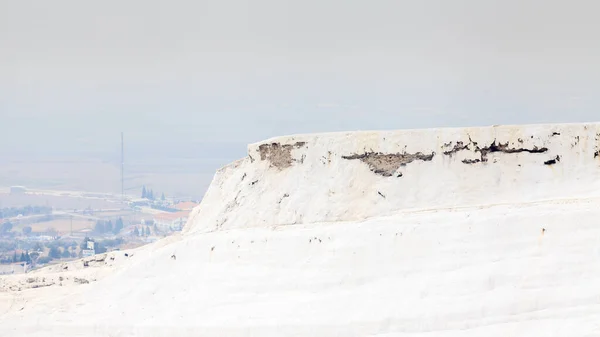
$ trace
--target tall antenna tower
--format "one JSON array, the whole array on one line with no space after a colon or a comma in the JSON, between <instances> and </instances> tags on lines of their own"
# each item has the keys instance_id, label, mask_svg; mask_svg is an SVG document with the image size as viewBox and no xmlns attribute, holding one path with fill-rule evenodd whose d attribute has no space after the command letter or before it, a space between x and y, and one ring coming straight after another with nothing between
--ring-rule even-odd
<instances>
[{"instance_id":1,"label":"tall antenna tower","mask_svg":"<svg viewBox=\"0 0 600 337\"><path fill-rule=\"evenodd\" d=\"M124 200L124 141L123 132L121 132L121 195L123 202Z\"/></svg>"}]
</instances>

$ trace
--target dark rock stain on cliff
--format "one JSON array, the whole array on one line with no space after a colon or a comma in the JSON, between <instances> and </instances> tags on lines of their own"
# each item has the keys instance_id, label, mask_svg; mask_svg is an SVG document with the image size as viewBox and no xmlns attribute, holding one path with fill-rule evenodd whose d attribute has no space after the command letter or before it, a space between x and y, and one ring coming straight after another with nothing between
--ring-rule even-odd
<instances>
[{"instance_id":1,"label":"dark rock stain on cliff","mask_svg":"<svg viewBox=\"0 0 600 337\"><path fill-rule=\"evenodd\" d=\"M453 148L449 150L444 151L443 154L446 155L451 156L455 153L465 150L469 150L469 144L466 144L466 145L461 141L457 141ZM452 142L444 144L445 147L448 147L452 145Z\"/></svg>"},{"instance_id":2,"label":"dark rock stain on cliff","mask_svg":"<svg viewBox=\"0 0 600 337\"><path fill-rule=\"evenodd\" d=\"M557 163L558 162L560 162L560 157L558 154L555 158L548 160L544 162L544 165L553 165Z\"/></svg>"},{"instance_id":3,"label":"dark rock stain on cliff","mask_svg":"<svg viewBox=\"0 0 600 337\"><path fill-rule=\"evenodd\" d=\"M289 195L290 194L286 193L279 199L278 204L282 204L281 203L284 199L289 197Z\"/></svg>"},{"instance_id":4,"label":"dark rock stain on cliff","mask_svg":"<svg viewBox=\"0 0 600 337\"><path fill-rule=\"evenodd\" d=\"M488 153L498 152L509 153L518 153L522 152L535 153L544 153L549 150L545 147L539 148L535 145L532 149L522 148L510 148L508 142L504 143L505 144L500 143L496 144L496 139L490 145L482 148L476 147L476 151L480 152L482 157L482 161L486 157Z\"/></svg>"},{"instance_id":5,"label":"dark rock stain on cliff","mask_svg":"<svg viewBox=\"0 0 600 337\"><path fill-rule=\"evenodd\" d=\"M434 151L430 154L425 154L418 152L413 154L407 153L388 154L372 152L367 152L363 154L355 154L347 156L342 156L343 159L350 160L359 160L368 165L371 171L382 176L387 177L393 176L396 171L402 166L404 166L416 160L431 161L435 155Z\"/></svg>"},{"instance_id":6,"label":"dark rock stain on cliff","mask_svg":"<svg viewBox=\"0 0 600 337\"><path fill-rule=\"evenodd\" d=\"M462 163L467 164L472 164L479 163L481 160L477 158L475 159L466 159L462 160Z\"/></svg>"},{"instance_id":7,"label":"dark rock stain on cliff","mask_svg":"<svg viewBox=\"0 0 600 337\"><path fill-rule=\"evenodd\" d=\"M259 149L261 160L268 160L272 166L282 169L290 167L295 160L291 155L292 149L297 149L305 146L307 144L304 142L297 142L293 144L285 144L275 143L263 144L259 146ZM303 162L304 157L299 161Z\"/></svg>"},{"instance_id":8,"label":"dark rock stain on cliff","mask_svg":"<svg viewBox=\"0 0 600 337\"><path fill-rule=\"evenodd\" d=\"M465 159L461 161L465 164L483 163L488 161L487 154L496 152L509 153L518 153L522 152L535 153L544 153L549 150L545 147L539 148L535 145L532 149L518 147L514 148L509 147L509 142L501 143L494 140L489 146L479 147L478 143L472 140L469 135L469 143L465 145L461 140L457 142L452 149L444 151L444 155L452 156L454 154L460 151L466 150L470 150L469 146L473 146L475 152L480 152L480 158L472 159ZM521 138L518 143L522 143Z\"/></svg>"}]
</instances>

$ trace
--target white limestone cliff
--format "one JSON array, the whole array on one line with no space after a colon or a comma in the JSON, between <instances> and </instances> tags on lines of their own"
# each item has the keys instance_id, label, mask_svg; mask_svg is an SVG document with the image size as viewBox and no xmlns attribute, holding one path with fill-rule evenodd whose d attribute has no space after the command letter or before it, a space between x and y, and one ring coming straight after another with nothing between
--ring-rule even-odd
<instances>
[{"instance_id":1,"label":"white limestone cliff","mask_svg":"<svg viewBox=\"0 0 600 337\"><path fill-rule=\"evenodd\" d=\"M248 146L248 156L219 170L201 204L195 211L186 228L188 232L306 223L357 220L409 210L450 208L467 206L537 201L578 196L600 196L600 124L582 124L530 125L339 133L300 135L274 138Z\"/></svg>"}]
</instances>

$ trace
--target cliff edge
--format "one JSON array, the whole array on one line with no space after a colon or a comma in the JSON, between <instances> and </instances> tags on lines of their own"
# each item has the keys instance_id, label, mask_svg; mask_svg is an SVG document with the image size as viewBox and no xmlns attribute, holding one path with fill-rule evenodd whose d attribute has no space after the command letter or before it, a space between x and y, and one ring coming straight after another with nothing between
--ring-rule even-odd
<instances>
[{"instance_id":1,"label":"cliff edge","mask_svg":"<svg viewBox=\"0 0 600 337\"><path fill-rule=\"evenodd\" d=\"M404 211L529 202L564 198L597 197L600 193L600 123L577 124L517 125L468 128L454 128L296 135L269 139L248 146L248 156L221 169L217 172L200 206L194 210L184 232L206 232L225 229L339 221L352 221Z\"/></svg>"}]
</instances>

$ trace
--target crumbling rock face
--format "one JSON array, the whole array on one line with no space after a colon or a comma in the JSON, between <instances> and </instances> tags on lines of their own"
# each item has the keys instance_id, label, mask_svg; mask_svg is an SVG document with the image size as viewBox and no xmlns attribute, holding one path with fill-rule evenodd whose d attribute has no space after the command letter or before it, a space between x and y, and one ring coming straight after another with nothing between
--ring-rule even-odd
<instances>
[{"instance_id":1,"label":"crumbling rock face","mask_svg":"<svg viewBox=\"0 0 600 337\"><path fill-rule=\"evenodd\" d=\"M291 153L292 149L297 149L305 146L306 142L297 142L293 144L283 144L277 143L263 144L259 146L259 150L261 158L261 160L268 160L272 166L276 167L281 170L290 167L295 160L292 157Z\"/></svg>"},{"instance_id":2,"label":"crumbling rock face","mask_svg":"<svg viewBox=\"0 0 600 337\"><path fill-rule=\"evenodd\" d=\"M469 143L465 145L463 142L459 141L450 149L443 152L446 155L451 156L455 153L465 150L470 150L469 146L472 145L475 152L480 152L480 158L474 159L466 159L462 160L463 163L468 164L482 163L488 161L487 154L497 152L508 153L518 153L522 152L535 153L544 153L549 150L545 147L539 148L536 146L530 149L526 148L513 148L509 147L509 142L503 143L497 143L495 139L489 146L479 147L477 142L474 142L469 136ZM444 144L445 148L451 146L453 142ZM523 141L519 139L520 143Z\"/></svg>"},{"instance_id":3,"label":"crumbling rock face","mask_svg":"<svg viewBox=\"0 0 600 337\"><path fill-rule=\"evenodd\" d=\"M478 151L481 153L482 159L486 157L488 153L498 152L509 153L518 153L522 152L535 153L544 153L548 151L548 148L545 147L539 148L535 145L532 149L522 148L511 148L507 145L510 144L507 142L503 144L501 143L496 144L495 139L490 145L482 148L476 147L476 151ZM477 143L473 143L476 145L477 147Z\"/></svg>"},{"instance_id":4,"label":"crumbling rock face","mask_svg":"<svg viewBox=\"0 0 600 337\"><path fill-rule=\"evenodd\" d=\"M355 154L347 156L342 156L343 159L352 160L360 160L368 165L372 172L387 177L392 176L399 168L416 160L431 161L436 153L426 154L419 152L414 154L406 153L387 154L372 152L368 152L363 154Z\"/></svg>"},{"instance_id":5,"label":"crumbling rock face","mask_svg":"<svg viewBox=\"0 0 600 337\"><path fill-rule=\"evenodd\" d=\"M469 147L470 143L465 145L462 141L457 141L453 148L449 150L444 151L443 154L446 155L451 156L455 153L465 150L469 150ZM446 147L448 147L452 145L452 142L448 143L443 145Z\"/></svg>"}]
</instances>

